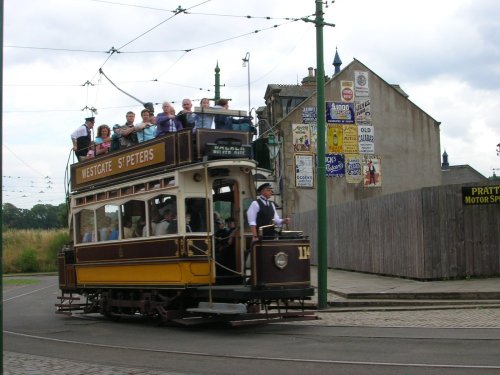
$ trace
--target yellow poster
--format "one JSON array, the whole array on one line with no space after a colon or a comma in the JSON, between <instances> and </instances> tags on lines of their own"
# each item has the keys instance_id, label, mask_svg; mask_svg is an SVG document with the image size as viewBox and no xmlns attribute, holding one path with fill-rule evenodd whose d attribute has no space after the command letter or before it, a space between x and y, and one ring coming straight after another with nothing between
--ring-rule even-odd
<instances>
[{"instance_id":1,"label":"yellow poster","mask_svg":"<svg viewBox=\"0 0 500 375\"><path fill-rule=\"evenodd\" d=\"M343 152L346 154L358 154L358 129L357 125L343 125L342 133L343 145Z\"/></svg>"},{"instance_id":2,"label":"yellow poster","mask_svg":"<svg viewBox=\"0 0 500 375\"><path fill-rule=\"evenodd\" d=\"M327 145L328 153L344 153L343 148L343 140L342 129L343 125L339 124L328 124L327 133Z\"/></svg>"}]
</instances>

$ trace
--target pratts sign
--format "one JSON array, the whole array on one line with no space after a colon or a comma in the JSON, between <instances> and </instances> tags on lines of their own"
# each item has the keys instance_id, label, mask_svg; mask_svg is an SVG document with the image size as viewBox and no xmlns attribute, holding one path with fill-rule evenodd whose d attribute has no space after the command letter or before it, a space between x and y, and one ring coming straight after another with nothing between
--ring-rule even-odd
<instances>
[{"instance_id":1,"label":"pratts sign","mask_svg":"<svg viewBox=\"0 0 500 375\"><path fill-rule=\"evenodd\" d=\"M466 205L492 204L496 203L500 203L500 185L496 186L492 186L470 187L462 187L462 191L463 203Z\"/></svg>"}]
</instances>

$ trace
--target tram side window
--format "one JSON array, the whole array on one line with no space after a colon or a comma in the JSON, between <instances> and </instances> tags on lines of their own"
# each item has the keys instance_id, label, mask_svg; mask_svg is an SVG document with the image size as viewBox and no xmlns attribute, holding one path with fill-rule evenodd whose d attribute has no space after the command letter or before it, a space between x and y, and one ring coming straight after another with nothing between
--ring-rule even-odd
<instances>
[{"instance_id":1,"label":"tram side window","mask_svg":"<svg viewBox=\"0 0 500 375\"><path fill-rule=\"evenodd\" d=\"M118 224L119 206L113 205L106 205L101 207L96 210L97 230L98 230L97 235L98 241L103 241L116 240L120 237L118 235L119 231L118 228Z\"/></svg>"},{"instance_id":2,"label":"tram side window","mask_svg":"<svg viewBox=\"0 0 500 375\"><path fill-rule=\"evenodd\" d=\"M151 223L150 224L150 235L155 236L169 234L174 234L178 233L177 218L177 203L175 195L171 195L161 194L149 200L148 203Z\"/></svg>"},{"instance_id":3,"label":"tram side window","mask_svg":"<svg viewBox=\"0 0 500 375\"><path fill-rule=\"evenodd\" d=\"M207 230L206 222L207 222L206 208L207 206L205 198L185 198L186 216L186 232L206 232Z\"/></svg>"},{"instance_id":4,"label":"tram side window","mask_svg":"<svg viewBox=\"0 0 500 375\"><path fill-rule=\"evenodd\" d=\"M145 236L145 226L146 210L144 201L135 200L131 200L121 205L122 238L127 239L137 237L141 237Z\"/></svg>"},{"instance_id":5,"label":"tram side window","mask_svg":"<svg viewBox=\"0 0 500 375\"><path fill-rule=\"evenodd\" d=\"M76 243L88 243L96 241L95 222L94 217L94 210L82 210L75 215L76 233Z\"/></svg>"}]
</instances>

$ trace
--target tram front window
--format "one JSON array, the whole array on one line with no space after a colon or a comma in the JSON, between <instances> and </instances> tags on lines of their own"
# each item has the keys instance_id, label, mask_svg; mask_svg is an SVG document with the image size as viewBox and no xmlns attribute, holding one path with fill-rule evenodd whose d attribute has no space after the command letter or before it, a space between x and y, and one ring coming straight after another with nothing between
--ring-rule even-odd
<instances>
[{"instance_id":1,"label":"tram front window","mask_svg":"<svg viewBox=\"0 0 500 375\"><path fill-rule=\"evenodd\" d=\"M175 195L171 195L161 194L148 201L150 224L150 236L156 236L168 234L175 234L178 232L177 219L177 203Z\"/></svg>"},{"instance_id":2,"label":"tram front window","mask_svg":"<svg viewBox=\"0 0 500 375\"><path fill-rule=\"evenodd\" d=\"M76 243L87 243L94 242L96 241L94 210L82 210L75 215L76 237Z\"/></svg>"}]
</instances>

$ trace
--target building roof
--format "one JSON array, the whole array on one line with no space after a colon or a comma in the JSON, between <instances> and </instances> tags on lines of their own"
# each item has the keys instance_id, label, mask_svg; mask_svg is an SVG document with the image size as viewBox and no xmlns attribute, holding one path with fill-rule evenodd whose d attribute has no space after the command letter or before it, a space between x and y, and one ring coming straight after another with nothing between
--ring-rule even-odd
<instances>
[{"instance_id":1,"label":"building roof","mask_svg":"<svg viewBox=\"0 0 500 375\"><path fill-rule=\"evenodd\" d=\"M490 180L486 177L476 170L469 165L459 165L451 166L450 166L442 170L442 185L446 185L468 183L486 183Z\"/></svg>"},{"instance_id":2,"label":"building roof","mask_svg":"<svg viewBox=\"0 0 500 375\"><path fill-rule=\"evenodd\" d=\"M279 93L279 96L284 97L301 97L306 98L317 91L315 87L299 85L283 84L268 84L264 98L268 98L272 93Z\"/></svg>"}]
</instances>

